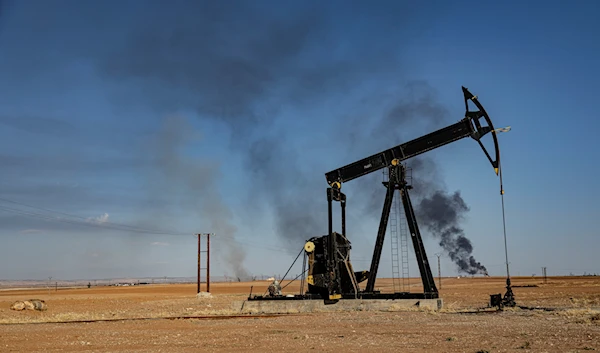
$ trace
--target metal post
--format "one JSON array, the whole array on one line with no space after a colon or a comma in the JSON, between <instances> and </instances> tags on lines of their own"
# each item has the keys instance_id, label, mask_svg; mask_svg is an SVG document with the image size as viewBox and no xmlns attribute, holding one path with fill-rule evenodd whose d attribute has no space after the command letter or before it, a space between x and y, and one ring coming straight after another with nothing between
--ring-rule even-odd
<instances>
[{"instance_id":1,"label":"metal post","mask_svg":"<svg viewBox=\"0 0 600 353\"><path fill-rule=\"evenodd\" d=\"M435 254L436 257L437 255L438 261L438 275L439 289L443 288L442 287L441 278L441 273L440 258L442 254L440 253Z\"/></svg>"},{"instance_id":2,"label":"metal post","mask_svg":"<svg viewBox=\"0 0 600 353\"><path fill-rule=\"evenodd\" d=\"M332 203L334 196L334 188L327 188L328 212L328 231L327 254L327 271L329 274L329 280L334 281L336 280L335 262L336 250L336 239L334 238L333 227ZM332 290L333 282L329 282L328 288L329 294L332 294ZM279 281L281 281L281 277L279 277Z\"/></svg>"},{"instance_id":3,"label":"metal post","mask_svg":"<svg viewBox=\"0 0 600 353\"><path fill-rule=\"evenodd\" d=\"M345 236L346 236L346 211L345 213L346 207L346 202L345 197L344 197L340 199L341 207L341 211L342 229L342 235Z\"/></svg>"},{"instance_id":4,"label":"metal post","mask_svg":"<svg viewBox=\"0 0 600 353\"><path fill-rule=\"evenodd\" d=\"M206 274L207 288L207 292L211 293L210 292L210 234L211 233L207 234L207 257Z\"/></svg>"},{"instance_id":5,"label":"metal post","mask_svg":"<svg viewBox=\"0 0 600 353\"><path fill-rule=\"evenodd\" d=\"M329 188L327 190L328 210L328 235L331 235L332 231L333 233L332 213L332 195L333 189Z\"/></svg>"}]
</instances>

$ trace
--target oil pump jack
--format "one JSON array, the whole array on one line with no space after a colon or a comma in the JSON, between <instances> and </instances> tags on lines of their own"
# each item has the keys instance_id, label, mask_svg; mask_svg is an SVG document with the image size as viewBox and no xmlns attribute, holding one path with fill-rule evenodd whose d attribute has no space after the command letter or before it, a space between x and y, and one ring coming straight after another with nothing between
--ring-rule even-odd
<instances>
[{"instance_id":1,"label":"oil pump jack","mask_svg":"<svg viewBox=\"0 0 600 353\"><path fill-rule=\"evenodd\" d=\"M305 244L303 249L308 259L308 273L306 279L308 289L305 294L287 297L286 299L323 299L327 305L335 303L340 299L437 299L439 295L426 253L409 194L411 187L406 180L406 167L401 163L416 156L467 137L474 139L481 147L498 176L500 166L500 156L496 131L487 113L476 97L467 88L462 87L465 105L465 116L459 122L326 173L328 210L328 231L327 235L310 238ZM387 189L371 263L368 271L355 272L350 261L351 244L346 235L346 196L341 190L342 184L385 168L388 169L389 180L383 184ZM383 293L375 290L375 282L381 257L391 206L397 189L401 198L423 285L423 293ZM341 233L333 231L333 209L332 205L334 201L341 204ZM480 140L488 133L492 134L495 151L493 158ZM507 278L507 291L504 302L513 301L510 280ZM359 283L367 281L364 290L360 290ZM476 109L470 111L469 102L473 103ZM252 299L266 299L261 296Z\"/></svg>"}]
</instances>

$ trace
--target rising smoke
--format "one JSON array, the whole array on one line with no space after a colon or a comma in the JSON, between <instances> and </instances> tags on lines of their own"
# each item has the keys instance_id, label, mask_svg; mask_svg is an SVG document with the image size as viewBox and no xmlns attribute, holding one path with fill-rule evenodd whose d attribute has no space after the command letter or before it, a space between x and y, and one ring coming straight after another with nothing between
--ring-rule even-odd
<instances>
[{"instance_id":1,"label":"rising smoke","mask_svg":"<svg viewBox=\"0 0 600 353\"><path fill-rule=\"evenodd\" d=\"M62 72L56 68L71 66L87 74L93 70L100 78L93 85L110 87L104 92L114 105L128 112L142 108L148 115L166 117L177 111L185 111L202 123L210 121L228 129L233 152L241 155L242 164L217 163L213 160L184 158L182 150L196 138L188 133L194 129L185 118L165 118L157 137L150 141L141 155L150 156L150 171L142 175L149 194L146 207L140 213L150 213L150 221L160 225L179 213L164 202L161 195L172 195L179 201L181 209L193 209L205 226L225 239L235 239L241 233L234 225L231 208L219 191L221 173L236 173L243 184L252 186L246 201L248 212L260 217L265 204L273 214L278 235L295 249L308 237L326 232L325 171L429 132L450 120L426 83L406 84L407 57L414 61L415 52L411 45L430 24L420 19L418 6L399 2L380 3L376 6L361 3L309 1L292 3L233 1L194 2L173 0L167 6L161 1L129 2L115 10L112 4L84 5L79 1L63 2L62 9L55 4L42 11L20 11L27 28L41 29L30 33L45 33L40 39L48 48L31 45L33 54L49 48L53 54L32 65L24 64L23 75L32 75L31 69ZM414 182L420 221L440 242L457 263L476 267L471 245L458 225L466 211L437 180L427 180L432 170L421 167ZM364 212L379 217L384 194L378 174L352 181L351 208L367 205ZM245 277L245 250L233 241L214 242L215 250L239 277ZM65 125L56 130L56 122L37 120L26 126L22 120L3 120L14 127L47 132L65 132ZM88 158L77 166L89 170L90 163L104 171L121 172L137 163L126 158L106 166ZM439 202L440 207L458 208L456 221L439 221L440 214L453 214L448 209L440 213L429 204ZM318 150L323 157L334 156L323 165L305 158L306 150ZM64 41L64 33L72 33L74 28L87 35ZM5 19L9 3L0 0L0 18ZM310 135L309 141L300 143L294 138L301 134ZM32 190L28 184L26 192L47 195L47 190ZM33 160L36 170L49 159ZM26 47L20 39L10 51ZM426 158L410 160L413 168ZM25 57L38 58L34 55L19 55L19 62ZM135 132L146 128L133 123ZM23 164L23 158L19 158L9 163ZM291 122L289 116L302 117ZM52 39L48 33L57 28ZM314 131L328 131L321 136Z\"/></svg>"},{"instance_id":2,"label":"rising smoke","mask_svg":"<svg viewBox=\"0 0 600 353\"><path fill-rule=\"evenodd\" d=\"M308 238L326 232L326 206L323 201L325 185L324 169L298 163L302 158L302 148L288 144L294 128L281 129L276 133L267 133L280 123L302 126L303 122L282 122L280 116L295 110L307 113L314 104L332 104L330 96L340 97L383 74L397 73L396 46L380 45L359 33L387 30L400 34L401 21L388 12L396 9L369 8L356 12L340 8L315 2L265 9L260 5L240 1L234 6L214 2L202 3L177 3L168 11L144 6L144 13L152 13L150 23L141 25L127 36L124 44L98 63L98 69L106 76L123 82L144 83L145 104L149 104L161 115L180 108L192 109L200 119L213 121L226 127L231 134L231 147L242 156L243 165L235 166L243 182L251 181L248 200L249 212L259 213L258 200L263 201L274 214L277 233L294 251ZM355 21L355 13L362 13L363 28L352 35L352 30L343 27ZM170 24L161 27L157 22Z\"/></svg>"},{"instance_id":3,"label":"rising smoke","mask_svg":"<svg viewBox=\"0 0 600 353\"><path fill-rule=\"evenodd\" d=\"M439 241L439 245L444 249L460 271L469 274L487 274L487 269L472 257L473 247L460 225L469 209L459 192L450 193L444 184L441 172L432 158L427 155L421 155L408 161L408 165L412 170L410 182L414 188L410 193L419 225L422 230L426 230ZM405 94L397 99L397 103L392 106L379 122L372 129L368 140L375 141L371 148L373 152L391 147L447 125L451 119L448 112L437 99L435 90L425 82L410 82L404 89ZM375 187L379 182L373 178L363 178L356 181L362 192L359 196L365 201L364 213L379 220L385 193L384 189ZM405 132L409 126L411 134Z\"/></svg>"},{"instance_id":4,"label":"rising smoke","mask_svg":"<svg viewBox=\"0 0 600 353\"><path fill-rule=\"evenodd\" d=\"M126 35L123 44L98 61L98 70L106 77L139 86L146 105L150 104L157 114L167 114L179 109L191 109L199 119L213 121L226 127L231 135L231 147L242 156L243 164L235 167L245 182L251 181L248 199L250 212L257 212L259 199L274 213L277 233L294 249L309 237L325 232L324 172L329 169L317 168L315 163L301 163L303 148L320 146L326 154L336 152L336 165L362 158L371 147L374 152L407 140L404 129L410 123L410 131L415 132L414 124L426 133L442 122L446 112L432 97L428 86L422 83L398 89L391 95L383 89L363 90L365 86L384 77L402 80L400 44L405 39L399 13L409 18L410 10L403 6L356 8L362 5L354 4L343 10L316 2L284 7L266 9L248 2L238 2L235 7L219 2L176 3L167 11L150 3L143 7L148 17L137 22L137 27ZM308 113L313 105L339 105L358 91L366 98L388 96L394 104L383 115L383 120L373 123L372 117L381 114L375 105L370 106L369 119L355 125L334 116L325 117L339 130L322 140L315 139L302 146L288 144L295 127L302 126L303 122L282 121L279 117L294 112ZM170 156L161 159L165 176L169 176L176 189L185 184L195 199L210 200L210 208L199 207L216 230L232 236L236 228L228 221L230 212L216 190L215 169L190 172L195 166ZM354 195L352 203L369 205L366 211L378 215L382 206L373 195L384 194L373 184L374 177L356 180L368 193ZM463 236L443 236L432 227L432 232L443 238L443 245L458 261L471 252ZM243 251L240 247L228 249L227 256L232 266L243 272ZM360 130L365 127L372 133L367 136ZM444 202L444 207L457 207L452 203ZM314 129L330 128L315 124ZM280 124L289 124L293 128L283 128ZM436 219L433 213L425 222ZM373 37L388 39L373 41ZM197 179L189 176L203 174ZM338 146L333 152L330 146Z\"/></svg>"},{"instance_id":5,"label":"rising smoke","mask_svg":"<svg viewBox=\"0 0 600 353\"><path fill-rule=\"evenodd\" d=\"M462 198L459 191L450 194L442 190L434 190L430 195L422 198L417 208L417 216L419 221L436 237L440 239L439 245L447 252L451 259L458 267L459 271L472 275L477 274L482 274L487 275L487 269L472 256L473 247L469 239L465 237L464 231L459 225L465 214L470 209Z\"/></svg>"},{"instance_id":6,"label":"rising smoke","mask_svg":"<svg viewBox=\"0 0 600 353\"><path fill-rule=\"evenodd\" d=\"M470 274L482 274L487 275L487 269L472 257L473 247L470 241L466 236L460 224L465 218L470 209L462 197L459 191L449 192L444 184L441 172L438 168L434 160L426 156L420 156L411 160L409 164L413 174L412 184L414 188L411 194L417 202L413 202L417 219L421 230L426 230L433 236L439 240L439 244L446 252L450 258L456 265L460 272Z\"/></svg>"},{"instance_id":7,"label":"rising smoke","mask_svg":"<svg viewBox=\"0 0 600 353\"><path fill-rule=\"evenodd\" d=\"M265 137L252 144L249 153L249 159L254 163L250 169L254 188L249 192L249 197L254 200L261 199L271 206L278 235L284 240L284 244L291 250L297 250L305 240L312 236L321 235L326 227L325 206L320 201L324 200L324 178L321 173L308 174L310 170L305 170L297 163L298 159L297 152L285 144L280 137Z\"/></svg>"},{"instance_id":8,"label":"rising smoke","mask_svg":"<svg viewBox=\"0 0 600 353\"><path fill-rule=\"evenodd\" d=\"M393 102L384 112L381 119L363 128L366 134L360 135L359 131L354 131L348 135L356 136L352 145L355 149L348 161L366 157L367 153L372 154L389 148L440 128L449 120L449 113L438 100L435 90L425 81L411 81L399 87L393 96L387 98L388 101ZM380 217L385 193L383 187L378 187L382 178L381 173L374 173L351 182L358 186L358 195L353 195L353 199L357 196L363 205L364 214L374 217ZM428 167L433 168L433 160L421 157L410 160L411 165L419 166L426 162ZM418 178L428 179L437 174L427 172L419 174Z\"/></svg>"},{"instance_id":9,"label":"rising smoke","mask_svg":"<svg viewBox=\"0 0 600 353\"><path fill-rule=\"evenodd\" d=\"M177 200L181 209L197 209L203 224L207 227L203 232L216 232L223 241L213 242L211 247L219 257L223 258L237 277L245 279L249 278L248 273L244 267L245 253L240 244L235 242L237 229L232 221L233 213L220 194L218 185L220 167L214 161L198 158L193 159L184 157L183 150L189 144L198 140L199 136L193 133L194 129L185 118L178 116L167 116L163 120L157 134L148 141L146 153L150 158L151 172L147 176L147 189L149 193L149 200L154 200L155 195L169 195L171 199ZM160 222L161 215L173 205L165 205L153 209L159 212L152 215L154 222Z\"/></svg>"}]
</instances>

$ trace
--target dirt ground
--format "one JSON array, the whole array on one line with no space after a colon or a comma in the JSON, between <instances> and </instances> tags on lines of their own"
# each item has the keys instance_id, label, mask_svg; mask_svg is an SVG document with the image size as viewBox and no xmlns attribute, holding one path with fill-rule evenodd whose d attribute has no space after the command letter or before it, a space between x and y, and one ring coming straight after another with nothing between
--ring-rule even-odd
<instances>
[{"instance_id":1,"label":"dirt ground","mask_svg":"<svg viewBox=\"0 0 600 353\"><path fill-rule=\"evenodd\" d=\"M479 312L475 309L487 307L489 294L504 293L504 280L500 278L443 278L440 295L444 300L444 309L439 312L425 311L318 313L263 317L237 316L231 302L246 299L253 285L253 294L263 294L269 283L265 281L246 283L212 283L211 298L196 298L196 284L148 285L128 287L101 287L64 289L0 290L0 352L98 352L167 352L238 351L242 352L289 351L361 352L366 351L437 352L569 352L600 351L600 277L552 277L545 283L539 278L517 278L513 280L514 292L519 305L537 309L513 309L496 312ZM49 309L43 312L27 311L18 312L9 309L14 300L44 299ZM392 291L392 280L383 279L376 284L383 291ZM293 283L283 290L287 293L298 293L298 283ZM418 292L417 279L413 279L410 291Z\"/></svg>"}]
</instances>

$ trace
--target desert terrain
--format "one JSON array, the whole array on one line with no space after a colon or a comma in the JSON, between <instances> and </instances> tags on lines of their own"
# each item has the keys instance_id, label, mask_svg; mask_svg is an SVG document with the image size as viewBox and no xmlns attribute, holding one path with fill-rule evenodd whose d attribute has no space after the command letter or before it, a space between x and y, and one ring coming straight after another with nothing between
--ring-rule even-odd
<instances>
[{"instance_id":1,"label":"desert terrain","mask_svg":"<svg viewBox=\"0 0 600 353\"><path fill-rule=\"evenodd\" d=\"M506 309L502 311L485 310L491 293L504 293L504 278L443 278L440 293L445 307L439 312L420 309L386 312L305 313L282 315L241 315L232 303L247 298L252 285L254 294L264 294L269 281L211 283L211 297L196 297L196 284L160 284L120 287L45 288L5 290L0 291L0 352L179 352L224 351L254 352L289 351L362 352L366 351L433 352L569 352L600 351L600 277L549 277L546 284L541 278L513 278L513 285L517 303L525 308ZM44 300L49 308L45 311L10 311L12 302L36 298ZM388 279L379 279L376 286L383 291L390 291L393 283ZM298 293L300 283L293 283L284 289L284 294ZM418 279L412 279L411 291L419 291Z\"/></svg>"}]
</instances>

